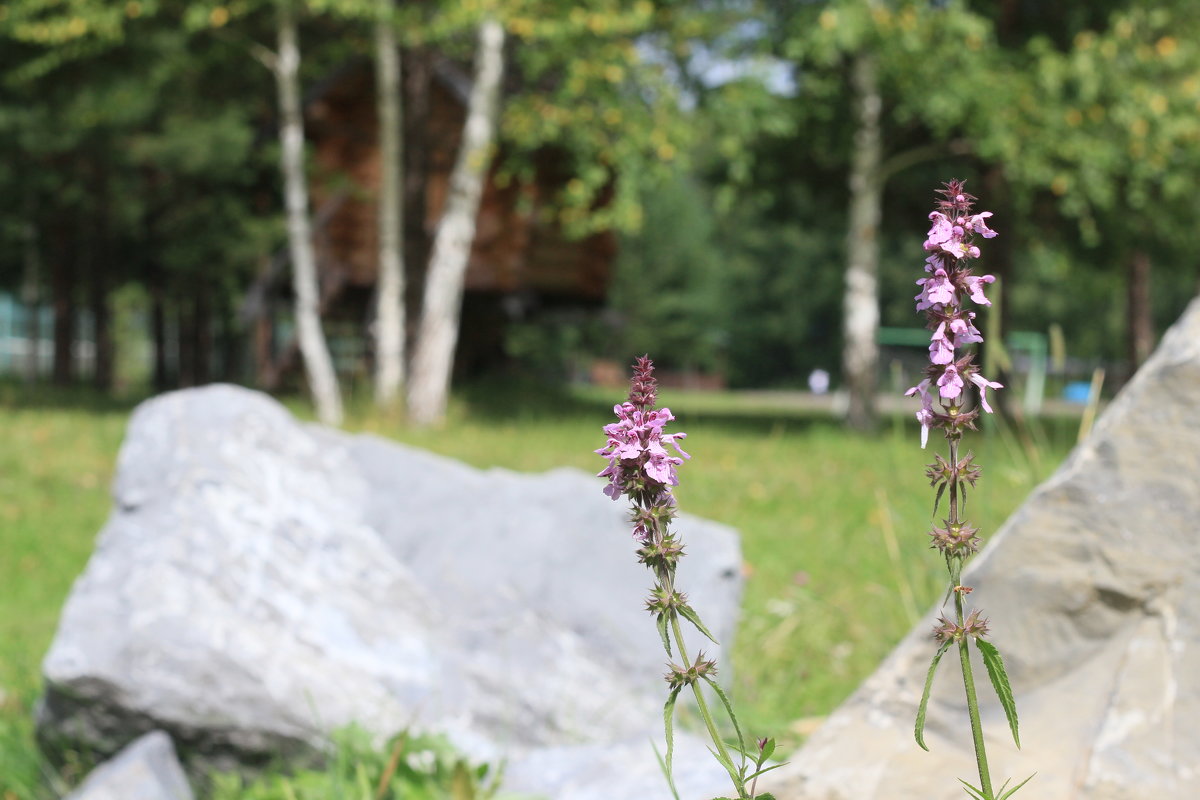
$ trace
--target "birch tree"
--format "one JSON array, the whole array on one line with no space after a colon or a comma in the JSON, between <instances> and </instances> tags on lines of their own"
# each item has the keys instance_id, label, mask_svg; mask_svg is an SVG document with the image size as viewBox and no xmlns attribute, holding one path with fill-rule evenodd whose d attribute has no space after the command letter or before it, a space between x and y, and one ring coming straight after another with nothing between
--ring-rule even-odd
<instances>
[{"instance_id":1,"label":"birch tree","mask_svg":"<svg viewBox=\"0 0 1200 800\"><path fill-rule=\"evenodd\" d=\"M849 179L850 201L846 249L845 292L843 298L843 375L849 394L848 425L858 429L868 429L873 424L878 356L877 336L879 325L878 287L879 235L883 189L880 171L882 156L882 136L880 122L882 103L876 72L875 57L869 53L862 53L855 58L851 73L857 129L855 133Z\"/></svg>"},{"instance_id":2,"label":"birch tree","mask_svg":"<svg viewBox=\"0 0 1200 800\"><path fill-rule=\"evenodd\" d=\"M884 3L880 0L835 0L805 7L791 17L791 35L783 47L801 66L811 92L830 91L830 96L811 95L810 102L845 103L850 110L848 140L852 146L846 155L848 199L843 305L842 377L848 393L847 424L857 429L870 429L875 423L874 405L878 367L880 226L884 193L888 180L909 167L933 159L962 155L969 147L961 132L973 107L971 81L986 68L991 27L985 20L954 4L940 9L913 2ZM829 80L836 75L847 75L847 80ZM913 145L923 135L927 141ZM930 53L946 54L931 59Z\"/></svg>"},{"instance_id":3,"label":"birch tree","mask_svg":"<svg viewBox=\"0 0 1200 800\"><path fill-rule=\"evenodd\" d=\"M462 141L451 175L448 197L435 235L427 273L419 330L408 387L408 410L412 423L427 426L442 419L446 408L459 325L465 272L474 236L478 209L495 139L495 123L503 65L504 29L495 18L487 17L479 25L476 58Z\"/></svg>"},{"instance_id":4,"label":"birch tree","mask_svg":"<svg viewBox=\"0 0 1200 800\"><path fill-rule=\"evenodd\" d=\"M381 176L378 212L379 247L379 271L375 327L375 402L382 410L395 406L404 381L405 363L405 267L403 259L403 218L401 68L396 38L393 0L376 0L375 49L377 99L381 161Z\"/></svg>"},{"instance_id":5,"label":"birch tree","mask_svg":"<svg viewBox=\"0 0 1200 800\"><path fill-rule=\"evenodd\" d=\"M276 78L280 114L281 166L283 176L289 250L292 266L296 335L318 417L323 424L338 425L343 421L343 410L337 378L319 317L320 297L316 261L312 240L304 151L304 126L300 97L299 76L300 56L294 0L279 0L277 11L278 51L270 61Z\"/></svg>"}]
</instances>

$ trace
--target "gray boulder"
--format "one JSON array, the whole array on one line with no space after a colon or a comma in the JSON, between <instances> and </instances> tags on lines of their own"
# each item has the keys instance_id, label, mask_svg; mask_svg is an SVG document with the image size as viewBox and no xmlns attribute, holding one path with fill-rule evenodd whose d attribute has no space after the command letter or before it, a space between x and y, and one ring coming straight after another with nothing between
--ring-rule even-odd
<instances>
[{"instance_id":1,"label":"gray boulder","mask_svg":"<svg viewBox=\"0 0 1200 800\"><path fill-rule=\"evenodd\" d=\"M82 784L67 796L64 800L193 800L193 793L175 753L170 737L162 731L153 731L143 735L125 747L112 759L96 767L87 777Z\"/></svg>"},{"instance_id":2,"label":"gray boulder","mask_svg":"<svg viewBox=\"0 0 1200 800\"><path fill-rule=\"evenodd\" d=\"M137 734L156 727L169 730L195 764L229 765L315 752L333 730L356 723L381 737L408 728L443 732L475 758L507 759L513 769L541 749L643 740L642 762L655 764L647 736L660 737L664 655L651 619L641 608L651 577L635 558L624 506L602 495L602 481L569 469L534 476L476 468L370 436L354 436L298 423L273 399L240 388L216 386L170 394L143 404L134 414L119 457L114 509L90 562L72 590L43 668L47 687L37 720L42 738L110 753ZM685 515L679 526L690 547L679 578L719 639L731 638L738 606L740 556L735 531ZM700 748L699 776L724 774Z\"/></svg>"},{"instance_id":3,"label":"gray boulder","mask_svg":"<svg viewBox=\"0 0 1200 800\"><path fill-rule=\"evenodd\" d=\"M966 572L963 582L976 588L971 600L993 620L993 640L1005 656L1021 719L1022 750L1017 752L981 665L976 667L993 778L1019 781L1036 771L1036 777L1017 797L1121 800L1200 797L1200 735L1193 724L1200 710L1200 578L1200 300L1196 300L1164 338L1158 350L1108 408L1091 433L1052 478L1039 488L1000 530ZM932 651L932 611L769 783L781 800L951 799L964 796L956 777L977 781L958 663L950 656L941 663L928 717L926 754L912 741L913 718Z\"/></svg>"}]
</instances>

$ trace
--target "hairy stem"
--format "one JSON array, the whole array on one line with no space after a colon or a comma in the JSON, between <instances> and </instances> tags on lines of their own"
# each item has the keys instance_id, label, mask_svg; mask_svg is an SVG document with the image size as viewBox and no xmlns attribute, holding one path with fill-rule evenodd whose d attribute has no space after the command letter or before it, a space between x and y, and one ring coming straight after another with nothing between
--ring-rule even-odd
<instances>
[{"instance_id":1,"label":"hairy stem","mask_svg":"<svg viewBox=\"0 0 1200 800\"><path fill-rule=\"evenodd\" d=\"M969 636L964 635L958 642L959 653L965 688L972 735L980 781L980 787L985 797L992 798L992 789L980 717L969 652ZM949 451L952 474L950 482L949 517L949 525L956 525L960 523L958 512L958 438L949 436ZM957 623L960 629L965 625L963 594L960 590L954 592ZM952 567L951 572L952 582L957 583L962 579Z\"/></svg>"},{"instance_id":2,"label":"hairy stem","mask_svg":"<svg viewBox=\"0 0 1200 800\"><path fill-rule=\"evenodd\" d=\"M698 708L710 736L728 771L740 798L748 798L741 775L729 766L733 764L727 748L718 731L698 681L692 684ZM685 670L689 670L691 666L677 612L671 607L670 614L670 623L673 637ZM664 567L656 570L656 578L669 597L674 594L673 579L673 570ZM664 525L655 517L652 524L652 536L656 544L661 544L665 536ZM650 508L649 500L640 503L643 508Z\"/></svg>"},{"instance_id":3,"label":"hairy stem","mask_svg":"<svg viewBox=\"0 0 1200 800\"><path fill-rule=\"evenodd\" d=\"M711 713L704 698L700 682L691 683L697 706L711 738L722 758L740 798L747 798L744 782L739 774L729 766L733 763L726 746L717 729ZM671 617L671 626L674 638L685 669L691 668L678 616L672 608Z\"/></svg>"},{"instance_id":4,"label":"hairy stem","mask_svg":"<svg viewBox=\"0 0 1200 800\"><path fill-rule=\"evenodd\" d=\"M968 636L964 636L958 641L959 652L965 687L969 715L981 789L985 797L992 798L993 794L983 735L978 702L975 689L971 664L970 662ZM955 592L957 620L960 627L964 624L963 602L961 593Z\"/></svg>"}]
</instances>

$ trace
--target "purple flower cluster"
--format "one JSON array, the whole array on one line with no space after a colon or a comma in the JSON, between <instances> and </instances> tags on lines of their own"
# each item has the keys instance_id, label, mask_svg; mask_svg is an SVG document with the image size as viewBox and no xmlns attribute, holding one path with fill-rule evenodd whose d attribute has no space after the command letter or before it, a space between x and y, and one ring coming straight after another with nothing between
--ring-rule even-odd
<instances>
[{"instance_id":1,"label":"purple flower cluster","mask_svg":"<svg viewBox=\"0 0 1200 800\"><path fill-rule=\"evenodd\" d=\"M628 401L613 407L618 420L603 427L608 442L594 452L608 460L608 465L597 476L609 479L603 492L614 500L628 496L632 506L630 517L638 560L653 572L657 581L645 605L654 618L667 656L678 656L682 664L671 663L665 677L671 694L663 710L667 745L662 765L672 789L674 785L671 770L673 712L678 694L690 685L694 694L697 708L713 741L713 752L729 774L739 798L750 799L754 792L747 793L745 784L759 774L749 775L745 751L739 746L740 767L715 725L701 686L705 682L715 688L736 729L737 721L725 695L715 681L716 664L701 651L689 659L680 620L686 620L708 639L715 640L683 593L674 588L677 563L684 554L684 546L670 526L678 511L671 487L678 485L677 469L689 455L678 444L687 434L665 432L665 426L675 419L668 408L656 409L657 387L650 358L644 355L636 360ZM755 765L759 768L770 754L761 743L759 752L766 752Z\"/></svg>"},{"instance_id":2,"label":"purple flower cluster","mask_svg":"<svg viewBox=\"0 0 1200 800\"><path fill-rule=\"evenodd\" d=\"M656 387L653 375L653 364L648 357L637 359L629 400L613 407L618 421L605 426L604 431L608 439L607 444L594 452L610 460L608 466L597 475L610 479L603 492L614 500L627 495L642 509L669 508L675 504L670 487L678 485L677 469L689 455L679 446L679 441L687 437L684 432L664 433L665 425L675 419L668 408L655 409ZM635 514L634 535L645 542L649 535L647 520L639 520ZM671 445L678 455L671 455L664 445Z\"/></svg>"},{"instance_id":3,"label":"purple flower cluster","mask_svg":"<svg viewBox=\"0 0 1200 800\"><path fill-rule=\"evenodd\" d=\"M608 458L610 463L598 476L611 479L604 492L615 500L640 485L661 483L664 487L678 485L676 469L689 455L678 445L678 440L686 437L685 433L664 433L664 426L675 419L669 409L639 410L633 403L628 402L613 407L619 422L606 425L604 431L608 437L608 444L595 452ZM664 447L664 443L672 445L680 455L672 457Z\"/></svg>"},{"instance_id":4,"label":"purple flower cluster","mask_svg":"<svg viewBox=\"0 0 1200 800\"><path fill-rule=\"evenodd\" d=\"M983 288L996 280L992 275L974 276L970 270L970 260L979 257L980 251L974 240L977 235L989 240L997 235L986 223L992 212L971 214L973 197L965 192L961 181L951 181L939 192L943 197L929 216L932 224L923 247L929 253L924 266L927 276L915 282L922 288L915 298L917 311L926 313L927 327L933 331L929 348L930 366L926 368L926 377L906 392L906 396L920 395L923 407L915 414L922 428L921 444L925 448L931 427L942 427L953 433L963 426L972 426L978 411L962 411L959 402L968 384L978 387L982 409L989 413L993 410L987 401L986 390L1002 388L1001 384L991 381L980 375L971 353L958 357L956 350L984 340L974 323L975 313L963 308L964 297L979 305L990 305ZM941 408L935 409L935 391Z\"/></svg>"}]
</instances>

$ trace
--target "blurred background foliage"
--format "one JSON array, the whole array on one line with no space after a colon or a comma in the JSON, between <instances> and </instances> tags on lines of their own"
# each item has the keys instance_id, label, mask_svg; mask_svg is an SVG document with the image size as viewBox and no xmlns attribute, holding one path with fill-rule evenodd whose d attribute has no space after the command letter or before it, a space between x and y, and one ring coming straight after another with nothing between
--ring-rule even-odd
<instances>
[{"instance_id":1,"label":"blurred background foliage","mask_svg":"<svg viewBox=\"0 0 1200 800\"><path fill-rule=\"evenodd\" d=\"M506 3L427 1L401 6L397 25L405 52L423 47L468 62L472 26L482 13L499 13L511 35L497 181L528 179L540 148L556 147L567 179L548 211L574 236L612 228L622 237L607 306L516 321L506 329L506 364L569 377L588 360L652 350L667 368L719 375L733 387L798 386L815 367L838 373L851 162L858 125L851 69L864 56L873 59L880 114L882 223L876 232L882 324L914 328L910 300L931 189L950 176L965 178L996 216L985 268L1004 279L1004 330L1063 330L1070 362L1126 373L1197 289L1194 187L1200 172L1200 20L1185 0L1036 3L951 0L836 0L796 3L767 0L525 0ZM156 315L176 318L183 339L202 317L206 347L226 351L223 378L253 380L234 354L248 342L235 313L260 266L282 244L272 76L255 61L274 34L270 0L17 0L0 7L0 146L13 155L0 166L0 290L53 309L59 327L75 308L90 308L97 328L97 384L190 382L112 354ZM372 2L316 0L302 5L305 85L316 86L352 58L369 57ZM70 364L56 362L56 379L72 380Z\"/></svg>"},{"instance_id":2,"label":"blurred background foliage","mask_svg":"<svg viewBox=\"0 0 1200 800\"><path fill-rule=\"evenodd\" d=\"M546 0L416 0L396 6L403 64L432 54L464 67L472 57L473 28L484 13L500 16L510 40L494 177L498 187L536 176L538 155L552 148L565 179L540 212L574 236L614 230L620 244L604 304L539 304L518 296L501 332L500 358L471 368L560 380L595 378L593 364L648 352L667 371L714 377L734 388L800 387L820 368L839 386L852 169L863 131L853 70L869 59L879 117L877 296L882 326L917 330L912 301L934 189L950 177L964 178L994 216L982 268L1001 277L996 322L1005 331L1044 334L1061 380L1086 379L1098 365L1126 377L1199 288L1195 187L1200 184L1200 18L1191 0ZM275 90L268 59L279 0L10 0L0 5L0 185L0 343L25 334L54 342L29 383L96 384L86 403L58 388L0 382L8 449L0 488L0 535L16 566L0 606L0 773L18 798L48 797L29 722L37 687L37 666L72 578L84 563L109 502L106 491L128 406L111 398L219 379L254 383L252 337L240 313L257 279L284 245ZM742 649L734 656L739 691L763 730L785 730L799 716L824 714L853 688L941 589L923 541L904 537L893 563L876 537L838 548L828 542L922 528L929 511L906 477L920 474L914 436L860 437L771 408L748 416L727 397L669 396L673 409L692 412L696 476L684 497L688 510L739 526L745 535L748 576ZM564 463L590 468L598 415L619 393L600 389L582 409L542 392L543 406L483 383L488 400L453 416L446 431L399 431L412 442L481 465L540 470ZM294 0L300 10L304 89L314 93L349 62L371 58L373 0ZM997 522L1047 474L1073 440L1074 424L1036 441L1036 426L986 439L996 476L982 516ZM360 782L364 759L372 790L390 764L384 752L340 761L327 773L228 788L252 796L315 796ZM422 780L484 790L485 777L446 754ZM23 372L19 353L0 350L0 372ZM881 622L863 599L863 584L890 616ZM91 345L91 373L78 370L79 342ZM370 320L363 314L344 338L363 340ZM395 435L396 420L372 418L372 429ZM172 364L155 355L164 338L175 348ZM797 660L806 664L796 680L779 681ZM14 300L38 313L13 316Z\"/></svg>"}]
</instances>

